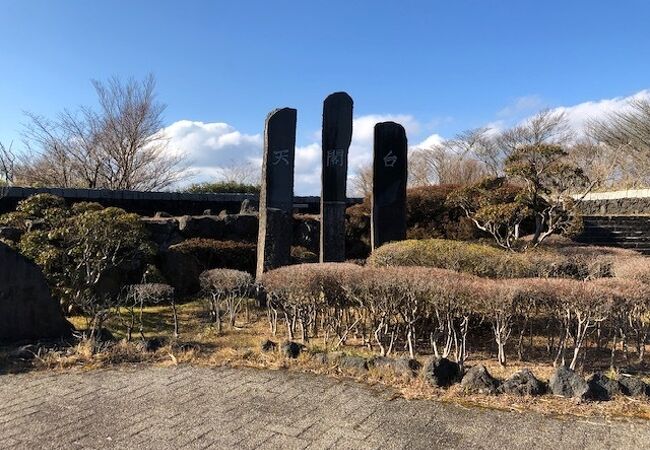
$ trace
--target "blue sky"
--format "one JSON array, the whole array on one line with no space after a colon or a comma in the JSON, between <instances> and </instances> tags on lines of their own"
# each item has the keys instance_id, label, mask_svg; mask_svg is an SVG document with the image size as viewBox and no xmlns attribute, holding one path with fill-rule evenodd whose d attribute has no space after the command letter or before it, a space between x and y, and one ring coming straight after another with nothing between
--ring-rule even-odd
<instances>
[{"instance_id":1,"label":"blue sky","mask_svg":"<svg viewBox=\"0 0 650 450\"><path fill-rule=\"evenodd\" d=\"M302 191L313 194L316 185L307 181L317 174L314 163L323 97L332 92L345 89L355 99L355 116L370 127L373 119L397 118L407 122L410 143L422 142L432 135L448 137L461 130L496 122L505 123L522 119L543 107L563 107L633 95L650 87L650 2L639 0L601 1L464 0L432 1L329 0L325 1L248 0L226 1L64 1L0 0L0 141L18 141L24 109L51 117L66 107L94 103L90 78L104 79L112 75L141 77L152 71L157 78L159 98L168 105L164 121L184 136L196 129L231 142L239 136L247 146L256 146L267 111L279 106L298 107L298 143L306 152ZM244 147L206 146L204 137L174 142L195 147L179 149L215 168L225 160L239 157ZM203 152L222 152L214 160ZM360 135L359 146L368 145Z\"/></svg>"}]
</instances>

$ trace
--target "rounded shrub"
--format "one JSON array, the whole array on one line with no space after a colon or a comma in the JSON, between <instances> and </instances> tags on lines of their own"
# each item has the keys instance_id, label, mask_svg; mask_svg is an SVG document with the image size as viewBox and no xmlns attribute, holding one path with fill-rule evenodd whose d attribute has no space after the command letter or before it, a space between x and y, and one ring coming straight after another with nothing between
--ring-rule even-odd
<instances>
[{"instance_id":1,"label":"rounded shrub","mask_svg":"<svg viewBox=\"0 0 650 450\"><path fill-rule=\"evenodd\" d=\"M479 276L493 278L519 278L535 276L536 269L534 263L523 254L504 251L488 245L458 241L437 239L411 240L386 244L374 251L367 262L371 265L376 267L391 266L415 266L436 267Z\"/></svg>"},{"instance_id":2,"label":"rounded shrub","mask_svg":"<svg viewBox=\"0 0 650 450\"><path fill-rule=\"evenodd\" d=\"M375 251L368 260L369 264L377 267L392 266L421 266L442 268L488 278L527 278L531 277L552 278L570 278L584 280L612 276L611 259L607 257L596 257L588 253L582 255L577 251L572 254L563 254L549 250L536 249L521 253L508 251L486 244L437 239L411 240L386 244Z\"/></svg>"},{"instance_id":3,"label":"rounded shrub","mask_svg":"<svg viewBox=\"0 0 650 450\"><path fill-rule=\"evenodd\" d=\"M255 244L236 241L222 241L209 239L195 238L170 247L170 250L184 255L193 256L204 270L215 268L226 268L240 270L251 273L255 273L256 259L256 248Z\"/></svg>"}]
</instances>

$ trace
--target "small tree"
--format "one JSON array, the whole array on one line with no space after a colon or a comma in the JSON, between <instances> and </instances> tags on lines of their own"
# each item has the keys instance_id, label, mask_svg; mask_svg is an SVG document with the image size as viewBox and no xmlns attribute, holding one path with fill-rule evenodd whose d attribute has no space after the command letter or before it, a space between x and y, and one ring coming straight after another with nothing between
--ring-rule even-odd
<instances>
[{"instance_id":1,"label":"small tree","mask_svg":"<svg viewBox=\"0 0 650 450\"><path fill-rule=\"evenodd\" d=\"M567 153L561 146L542 143L515 148L505 160L506 178L487 179L473 186L461 189L452 194L449 200L453 205L461 207L478 228L491 234L499 246L511 250L515 249L521 237L520 226L525 219L531 216L534 220L534 232L530 245L536 247L550 235L561 232L568 233L576 230L578 223L578 206L594 186L596 182L590 182L581 168L571 162ZM521 189L512 198L513 189L508 190L507 180Z\"/></svg>"},{"instance_id":2,"label":"small tree","mask_svg":"<svg viewBox=\"0 0 650 450\"><path fill-rule=\"evenodd\" d=\"M128 262L141 258L142 254L151 250L146 244L146 234L139 217L135 214L129 214L118 208L107 208L99 211L88 211L70 218L52 232L53 237L61 242L65 256L66 263L61 274L67 288L71 290L73 303L77 304L91 319L91 336L101 329L108 311L116 300L108 293L99 290L99 284L104 274L119 267Z\"/></svg>"},{"instance_id":3,"label":"small tree","mask_svg":"<svg viewBox=\"0 0 650 450\"><path fill-rule=\"evenodd\" d=\"M236 317L240 310L244 298L251 294L253 284L253 280L251 275L245 272L231 269L214 269L202 273L200 277L200 282L204 293L210 296L210 311L212 319L217 326L217 330L221 332L222 324L222 307L228 315L230 327L235 328Z\"/></svg>"},{"instance_id":4,"label":"small tree","mask_svg":"<svg viewBox=\"0 0 650 450\"><path fill-rule=\"evenodd\" d=\"M591 190L595 183L590 183L583 170L574 164L567 158L568 154L560 145L539 144L517 148L506 160L506 174L515 181L523 183L524 189L518 200L532 211L535 219L535 228L532 245L537 246L546 238L552 234L569 230L574 224L578 205ZM571 195L578 194L575 198Z\"/></svg>"},{"instance_id":5,"label":"small tree","mask_svg":"<svg viewBox=\"0 0 650 450\"><path fill-rule=\"evenodd\" d=\"M514 188L508 184L504 177L498 178L487 178L476 184L460 188L450 194L447 201L449 205L460 208L479 230L489 233L500 247L511 250L516 247L521 237L521 223L530 216L531 211L521 200Z\"/></svg>"},{"instance_id":6,"label":"small tree","mask_svg":"<svg viewBox=\"0 0 650 450\"><path fill-rule=\"evenodd\" d=\"M170 285L155 283L149 283L145 284L129 285L123 289L121 300L117 306L126 309L128 315L127 319L124 323L127 329L127 341L131 341L133 330L137 322L140 335L143 340L145 340L143 314L145 305L151 305L173 300L174 294L174 289ZM174 323L175 335L177 335L177 327L175 318ZM122 317L119 311L118 309L118 317Z\"/></svg>"},{"instance_id":7,"label":"small tree","mask_svg":"<svg viewBox=\"0 0 650 450\"><path fill-rule=\"evenodd\" d=\"M19 250L41 267L53 291L69 309L76 308L88 316L92 336L101 329L103 322L119 301L117 293L105 292L103 280L112 272L119 271L124 265L147 259L153 250L139 216L127 213L119 208L103 208L96 204L82 202L69 209L61 198L47 194L40 194L21 201L12 217L15 222L22 221L25 231L19 243Z\"/></svg>"},{"instance_id":8,"label":"small tree","mask_svg":"<svg viewBox=\"0 0 650 450\"><path fill-rule=\"evenodd\" d=\"M497 347L497 358L500 365L505 367L507 363L507 359L505 350L505 346L512 333L513 325L516 313L516 302L517 298L516 291L516 287L512 281L496 281L487 279L483 279L476 283L479 288L477 292L476 301L476 309L482 312L483 315L491 325Z\"/></svg>"},{"instance_id":9,"label":"small tree","mask_svg":"<svg viewBox=\"0 0 650 450\"><path fill-rule=\"evenodd\" d=\"M574 343L569 368L575 370L582 349L588 334L596 328L598 324L604 322L610 314L614 298L613 293L607 289L603 289L594 283L556 279L549 283L547 287L553 289L554 299L552 311L558 316L562 325L562 332L556 357L553 364L566 364L565 352L570 342Z\"/></svg>"}]
</instances>

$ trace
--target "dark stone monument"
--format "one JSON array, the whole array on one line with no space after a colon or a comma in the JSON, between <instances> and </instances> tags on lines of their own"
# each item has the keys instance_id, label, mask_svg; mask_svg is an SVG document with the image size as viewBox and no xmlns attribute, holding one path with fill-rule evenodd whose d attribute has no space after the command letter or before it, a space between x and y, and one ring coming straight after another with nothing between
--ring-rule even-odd
<instances>
[{"instance_id":1,"label":"dark stone monument","mask_svg":"<svg viewBox=\"0 0 650 450\"><path fill-rule=\"evenodd\" d=\"M64 319L58 302L52 298L46 280L39 267L3 243L0 243L0 341L10 341L35 340L45 338L56 338L69 335L72 330L71 324Z\"/></svg>"},{"instance_id":2,"label":"dark stone monument","mask_svg":"<svg viewBox=\"0 0 650 450\"><path fill-rule=\"evenodd\" d=\"M256 272L257 276L268 270L286 265L290 262L290 254L292 238L292 224L294 173L295 145L297 110L289 108L283 108L271 112L266 119L261 191L259 201L259 223Z\"/></svg>"},{"instance_id":3,"label":"dark stone monument","mask_svg":"<svg viewBox=\"0 0 650 450\"><path fill-rule=\"evenodd\" d=\"M321 203L320 262L340 262L345 260L345 212L347 199L346 192L348 152L352 137L352 118L353 102L351 97L345 92L340 92L329 95L324 101L322 135L322 180Z\"/></svg>"},{"instance_id":4,"label":"dark stone monument","mask_svg":"<svg viewBox=\"0 0 650 450\"><path fill-rule=\"evenodd\" d=\"M399 124L392 122L383 122L375 125L374 134L373 187L372 196L372 250L387 242L404 240L406 236L406 197L407 175L407 140L404 128Z\"/></svg>"}]
</instances>

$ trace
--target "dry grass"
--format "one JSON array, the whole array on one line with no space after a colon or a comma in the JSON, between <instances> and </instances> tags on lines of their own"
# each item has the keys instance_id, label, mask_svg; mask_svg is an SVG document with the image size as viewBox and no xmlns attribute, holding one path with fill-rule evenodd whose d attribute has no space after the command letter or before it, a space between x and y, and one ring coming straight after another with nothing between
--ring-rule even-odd
<instances>
[{"instance_id":1,"label":"dry grass","mask_svg":"<svg viewBox=\"0 0 650 450\"><path fill-rule=\"evenodd\" d=\"M533 411L547 415L564 416L599 417L609 419L639 419L650 420L650 402L619 396L608 402L587 402L579 404L572 400L547 395L540 397L517 397L505 395L491 396L465 393L459 384L447 389L432 388L421 375L412 379L377 367L364 372L341 369L333 362L323 366L310 356L323 350L322 341L312 341L298 359L291 360L276 352L263 353L259 345L268 338L281 343L285 338L280 329L275 337L270 335L265 311L251 310L249 321L238 321L237 328L218 333L207 321L208 314L202 304L195 302L179 306L181 337L176 343L172 339L171 311L165 306L148 307L145 312L146 337L163 337L166 341L162 347L152 352L144 351L138 337L131 342L121 340L109 346L94 346L89 341L83 341L75 346L48 351L27 362L10 363L7 357L10 348L0 348L0 371L49 370L61 371L78 370L84 371L118 365L149 364L164 366L183 364L213 367L217 366L248 367L272 370L287 370L312 373L339 378L351 379L371 385L387 387L406 399L427 399L464 405L520 412ZM531 368L539 379L549 379L554 369L550 364L512 362L507 368L501 368L488 354L475 354L467 361L467 365L484 364L494 377L505 379L523 367ZM349 354L367 357L373 356L366 348L350 342L342 350ZM116 337L123 338L125 332L116 321L110 324ZM75 325L82 326L85 322L82 317L71 318ZM422 357L419 362L424 363L426 358Z\"/></svg>"}]
</instances>

